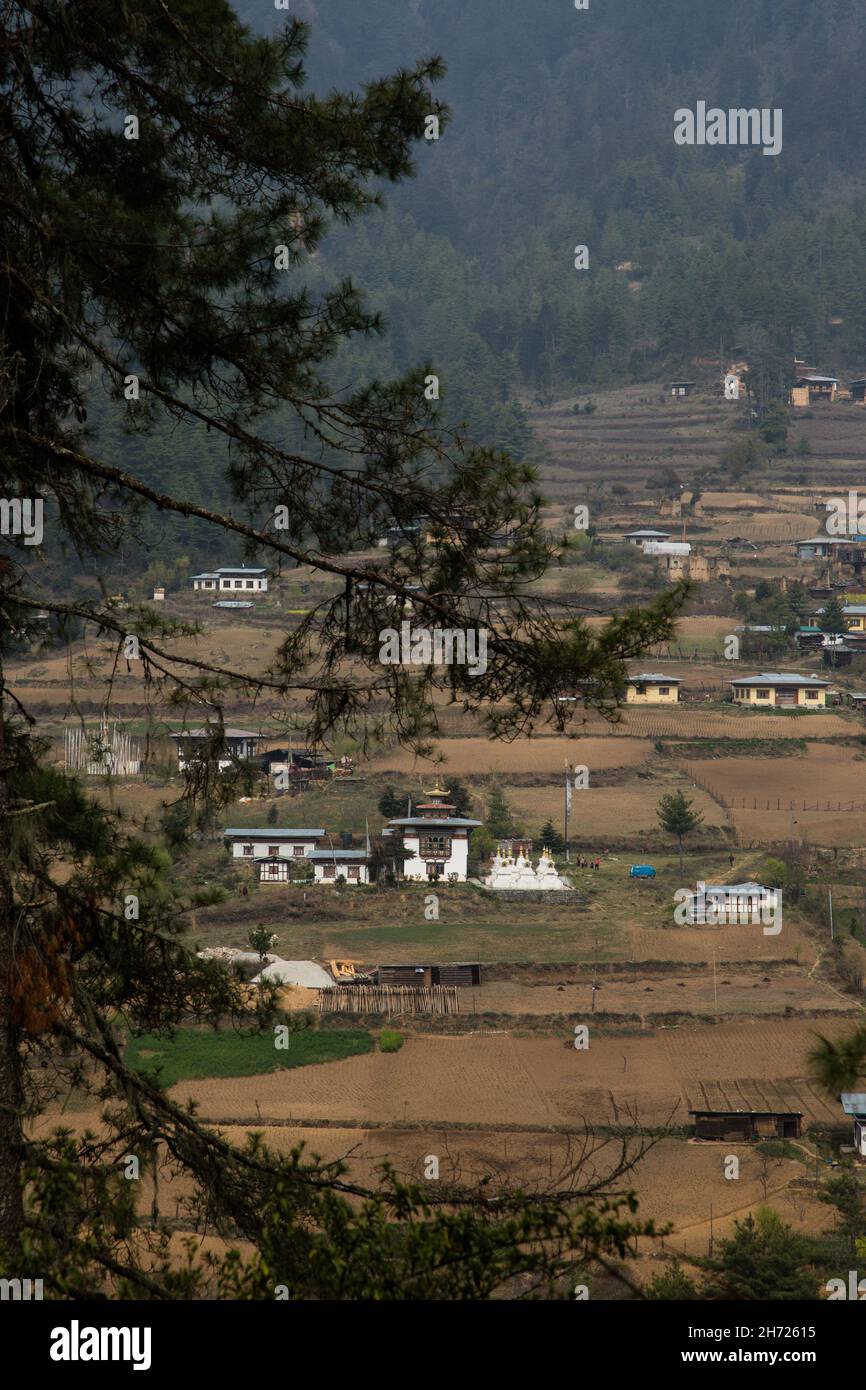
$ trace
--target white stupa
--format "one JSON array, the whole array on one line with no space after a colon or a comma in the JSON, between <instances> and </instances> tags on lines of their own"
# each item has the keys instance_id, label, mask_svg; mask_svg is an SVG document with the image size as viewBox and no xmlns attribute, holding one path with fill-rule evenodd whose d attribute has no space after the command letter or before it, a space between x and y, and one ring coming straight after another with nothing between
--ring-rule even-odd
<instances>
[{"instance_id":1,"label":"white stupa","mask_svg":"<svg viewBox=\"0 0 866 1390\"><path fill-rule=\"evenodd\" d=\"M498 850L492 859L490 872L483 881L485 887L495 890L514 889L523 891L534 890L560 890L568 888L569 884L558 875L552 856L544 848L536 870L528 858L519 852L516 860L510 855L501 855Z\"/></svg>"},{"instance_id":2,"label":"white stupa","mask_svg":"<svg viewBox=\"0 0 866 1390\"><path fill-rule=\"evenodd\" d=\"M501 855L498 850L492 860L490 873L484 880L484 885L489 888L497 889L514 888L516 884L515 864L511 855Z\"/></svg>"},{"instance_id":3,"label":"white stupa","mask_svg":"<svg viewBox=\"0 0 866 1390\"><path fill-rule=\"evenodd\" d=\"M567 883L561 878L557 872L553 858L545 845L542 852L536 871L537 887L542 889L559 890L568 887Z\"/></svg>"},{"instance_id":4,"label":"white stupa","mask_svg":"<svg viewBox=\"0 0 866 1390\"><path fill-rule=\"evenodd\" d=\"M526 858L520 851L517 858L515 868L515 888L533 890L538 887L536 875L530 859Z\"/></svg>"}]
</instances>

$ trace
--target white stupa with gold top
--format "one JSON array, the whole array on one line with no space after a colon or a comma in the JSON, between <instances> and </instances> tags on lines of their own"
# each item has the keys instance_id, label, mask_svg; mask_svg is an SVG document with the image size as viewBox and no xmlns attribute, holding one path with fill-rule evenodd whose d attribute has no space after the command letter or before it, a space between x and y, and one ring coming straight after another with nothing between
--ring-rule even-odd
<instances>
[{"instance_id":1,"label":"white stupa with gold top","mask_svg":"<svg viewBox=\"0 0 866 1390\"><path fill-rule=\"evenodd\" d=\"M545 845L543 849L536 871L537 886L542 889L561 890L569 886L567 882L558 875L553 857Z\"/></svg>"},{"instance_id":2,"label":"white stupa with gold top","mask_svg":"<svg viewBox=\"0 0 866 1390\"><path fill-rule=\"evenodd\" d=\"M559 876L552 857L545 847L542 852L537 869L533 867L531 859L519 852L516 859L510 854L502 855L498 849L491 862L491 871L483 881L485 887L495 890L514 889L521 891L542 890L560 890L568 888L569 884Z\"/></svg>"}]
</instances>

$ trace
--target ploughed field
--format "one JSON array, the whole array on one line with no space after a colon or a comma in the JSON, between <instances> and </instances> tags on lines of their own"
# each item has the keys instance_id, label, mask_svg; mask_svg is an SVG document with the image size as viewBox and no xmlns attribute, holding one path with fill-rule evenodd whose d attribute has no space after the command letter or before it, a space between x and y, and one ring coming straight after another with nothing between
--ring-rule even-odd
<instances>
[{"instance_id":1,"label":"ploughed field","mask_svg":"<svg viewBox=\"0 0 866 1390\"><path fill-rule=\"evenodd\" d=\"M262 1121L307 1121L354 1126L406 1123L429 1125L580 1127L625 1124L629 1115L650 1126L688 1125L688 1101L698 1095L702 1081L728 1083L733 1091L746 1082L797 1093L798 1107L811 1122L839 1122L838 1105L821 1097L806 1079L806 1057L819 1031L833 1037L845 1031L845 1022L825 1019L818 1025L801 1020L722 1023L714 1026L687 1023L655 1032L610 1034L594 1026L588 1008L563 1023L558 1035L539 1038L487 1031L457 1036L413 1035L396 1054L376 1052L339 1061L250 1077L179 1082L170 1093L179 1102L197 1101L202 1118L215 1123L255 1124L260 1110ZM589 1026L589 1047L582 1051L574 1047L574 1024Z\"/></svg>"}]
</instances>

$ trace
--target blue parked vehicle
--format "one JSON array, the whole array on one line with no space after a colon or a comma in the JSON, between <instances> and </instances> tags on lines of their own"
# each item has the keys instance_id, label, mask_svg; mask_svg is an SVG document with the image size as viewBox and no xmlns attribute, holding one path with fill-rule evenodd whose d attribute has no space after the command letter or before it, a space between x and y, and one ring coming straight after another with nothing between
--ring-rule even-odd
<instances>
[{"instance_id":1,"label":"blue parked vehicle","mask_svg":"<svg viewBox=\"0 0 866 1390\"><path fill-rule=\"evenodd\" d=\"M640 878L653 878L657 875L654 867L650 865L631 865L629 872L631 877Z\"/></svg>"}]
</instances>

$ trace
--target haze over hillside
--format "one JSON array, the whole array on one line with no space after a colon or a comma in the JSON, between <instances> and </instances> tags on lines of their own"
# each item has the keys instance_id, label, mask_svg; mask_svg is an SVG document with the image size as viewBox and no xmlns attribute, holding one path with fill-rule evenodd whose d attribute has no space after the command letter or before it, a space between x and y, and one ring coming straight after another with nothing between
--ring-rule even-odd
<instances>
[{"instance_id":1,"label":"haze over hillside","mask_svg":"<svg viewBox=\"0 0 866 1390\"><path fill-rule=\"evenodd\" d=\"M449 68L438 92L453 116L439 139L418 146L416 179L384 188L386 206L349 227L334 227L300 272L314 294L348 275L384 315L385 336L346 344L332 366L337 391L429 361L440 375L443 419L466 422L475 437L522 458L533 445L525 405L548 404L582 387L622 385L680 371L701 377L721 355L741 351L779 385L794 353L842 375L866 371L866 203L860 146L866 103L862 81L866 44L861 18L846 0L810 7L788 0L735 0L723 9L709 0L623 0L578 11L563 0L435 0L297 2L292 12L311 23L308 88L349 90L436 52ZM226 501L223 445L191 429L132 440L121 434L122 406L107 402L95 386L89 416L106 448L157 487L167 475L190 497ZM697 103L783 111L783 145L777 158L757 147L680 147L674 143L674 112ZM147 555L185 555L204 564L197 525L174 517L163 532L142 535ZM239 0L235 10L253 29L272 33L288 16L257 0ZM574 269L575 246L588 247L589 270ZM292 422L280 417L272 425L284 438Z\"/></svg>"}]
</instances>

